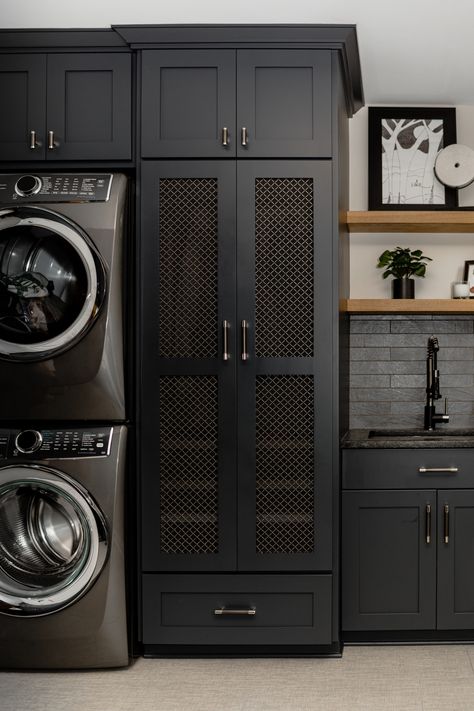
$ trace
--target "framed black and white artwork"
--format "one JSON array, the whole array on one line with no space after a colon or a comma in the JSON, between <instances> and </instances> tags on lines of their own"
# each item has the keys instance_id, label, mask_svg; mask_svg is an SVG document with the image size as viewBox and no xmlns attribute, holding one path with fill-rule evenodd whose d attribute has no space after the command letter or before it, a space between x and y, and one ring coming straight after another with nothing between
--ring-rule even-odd
<instances>
[{"instance_id":1,"label":"framed black and white artwork","mask_svg":"<svg viewBox=\"0 0 474 711\"><path fill-rule=\"evenodd\" d=\"M412 210L455 209L458 204L457 190L445 186L436 178L434 167L437 154L445 147L456 142L456 121L455 108L369 107L369 210Z\"/></svg>"},{"instance_id":2,"label":"framed black and white artwork","mask_svg":"<svg viewBox=\"0 0 474 711\"><path fill-rule=\"evenodd\" d=\"M468 285L469 291L469 298L474 298L474 260L465 261L464 274L464 281L466 281Z\"/></svg>"}]
</instances>

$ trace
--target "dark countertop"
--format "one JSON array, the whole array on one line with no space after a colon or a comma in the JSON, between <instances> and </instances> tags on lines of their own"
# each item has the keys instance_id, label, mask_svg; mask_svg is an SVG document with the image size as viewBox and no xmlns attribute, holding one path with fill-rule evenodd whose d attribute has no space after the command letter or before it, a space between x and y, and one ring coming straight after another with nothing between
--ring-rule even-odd
<instances>
[{"instance_id":1,"label":"dark countertop","mask_svg":"<svg viewBox=\"0 0 474 711\"><path fill-rule=\"evenodd\" d=\"M393 429L387 430L390 436L384 436L384 430L353 429L348 431L342 438L340 446L344 449L415 449L438 448L474 448L474 430L462 429L444 429L440 428L434 431L428 432L421 429L417 430L397 430ZM376 432L376 437L368 434Z\"/></svg>"}]
</instances>

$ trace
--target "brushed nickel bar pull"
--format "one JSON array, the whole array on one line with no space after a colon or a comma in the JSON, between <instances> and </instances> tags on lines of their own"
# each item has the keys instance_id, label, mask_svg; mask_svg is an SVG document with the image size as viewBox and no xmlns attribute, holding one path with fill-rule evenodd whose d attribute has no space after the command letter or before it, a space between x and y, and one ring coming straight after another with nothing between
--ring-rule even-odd
<instances>
[{"instance_id":1,"label":"brushed nickel bar pull","mask_svg":"<svg viewBox=\"0 0 474 711\"><path fill-rule=\"evenodd\" d=\"M221 140L222 146L227 147L230 145L229 134L228 128L223 126L221 134Z\"/></svg>"},{"instance_id":2,"label":"brushed nickel bar pull","mask_svg":"<svg viewBox=\"0 0 474 711\"><path fill-rule=\"evenodd\" d=\"M247 348L248 323L246 320L242 320L241 324L242 334L242 345L241 360L246 362L249 358L249 354Z\"/></svg>"},{"instance_id":3,"label":"brushed nickel bar pull","mask_svg":"<svg viewBox=\"0 0 474 711\"><path fill-rule=\"evenodd\" d=\"M256 607L244 608L231 608L223 607L214 610L214 616L256 616Z\"/></svg>"},{"instance_id":4,"label":"brushed nickel bar pull","mask_svg":"<svg viewBox=\"0 0 474 711\"><path fill-rule=\"evenodd\" d=\"M421 473L456 473L460 470L459 469L458 467L445 467L435 468L419 467L418 471Z\"/></svg>"},{"instance_id":5,"label":"brushed nickel bar pull","mask_svg":"<svg viewBox=\"0 0 474 711\"><path fill-rule=\"evenodd\" d=\"M31 130L30 133L30 143L29 145L30 149L36 149L39 145L37 141L36 132L35 130Z\"/></svg>"},{"instance_id":6,"label":"brushed nickel bar pull","mask_svg":"<svg viewBox=\"0 0 474 711\"><path fill-rule=\"evenodd\" d=\"M228 336L230 324L228 320L223 320L223 360L227 362L230 358L230 355L228 347Z\"/></svg>"},{"instance_id":7,"label":"brushed nickel bar pull","mask_svg":"<svg viewBox=\"0 0 474 711\"><path fill-rule=\"evenodd\" d=\"M241 130L241 144L243 147L247 147L248 145L248 132L246 127L242 127Z\"/></svg>"},{"instance_id":8,"label":"brushed nickel bar pull","mask_svg":"<svg viewBox=\"0 0 474 711\"><path fill-rule=\"evenodd\" d=\"M426 530L425 528L426 538L426 543L429 544L431 543L431 504L427 504L425 512L426 516L425 520L426 524Z\"/></svg>"},{"instance_id":9,"label":"brushed nickel bar pull","mask_svg":"<svg viewBox=\"0 0 474 711\"><path fill-rule=\"evenodd\" d=\"M48 131L48 148L49 150L53 150L54 149L56 145L54 137L54 131Z\"/></svg>"},{"instance_id":10,"label":"brushed nickel bar pull","mask_svg":"<svg viewBox=\"0 0 474 711\"><path fill-rule=\"evenodd\" d=\"M444 508L444 543L447 544L449 543L449 505L445 503Z\"/></svg>"}]
</instances>

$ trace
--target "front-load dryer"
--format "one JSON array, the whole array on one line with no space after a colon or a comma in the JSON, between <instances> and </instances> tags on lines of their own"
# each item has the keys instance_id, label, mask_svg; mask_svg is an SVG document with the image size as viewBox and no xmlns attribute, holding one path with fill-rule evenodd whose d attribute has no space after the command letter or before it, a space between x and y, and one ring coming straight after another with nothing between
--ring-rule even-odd
<instances>
[{"instance_id":1,"label":"front-load dryer","mask_svg":"<svg viewBox=\"0 0 474 711\"><path fill-rule=\"evenodd\" d=\"M128 661L124 560L124 525L123 520L126 426L44 429L0 429L0 668L90 668L126 666Z\"/></svg>"},{"instance_id":2,"label":"front-load dryer","mask_svg":"<svg viewBox=\"0 0 474 711\"><path fill-rule=\"evenodd\" d=\"M125 417L123 354L123 247L127 178L121 174L93 173L41 174L36 175L0 174L0 420L57 420L123 421Z\"/></svg>"}]
</instances>

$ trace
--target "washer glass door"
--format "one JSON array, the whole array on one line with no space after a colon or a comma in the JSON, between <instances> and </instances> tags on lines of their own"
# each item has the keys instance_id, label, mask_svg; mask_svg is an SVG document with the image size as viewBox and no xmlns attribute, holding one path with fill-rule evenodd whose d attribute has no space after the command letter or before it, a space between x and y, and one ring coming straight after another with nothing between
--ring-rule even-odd
<instances>
[{"instance_id":1,"label":"washer glass door","mask_svg":"<svg viewBox=\"0 0 474 711\"><path fill-rule=\"evenodd\" d=\"M100 573L107 558L108 534L105 519L89 494L76 482L62 472L34 465L0 468L0 613L19 616L36 616L49 614L69 606L87 591Z\"/></svg>"},{"instance_id":2,"label":"washer glass door","mask_svg":"<svg viewBox=\"0 0 474 711\"><path fill-rule=\"evenodd\" d=\"M70 346L91 324L98 312L105 288L105 274L98 255L87 237L77 225L48 210L32 207L0 209L0 356L21 359L41 359Z\"/></svg>"}]
</instances>

